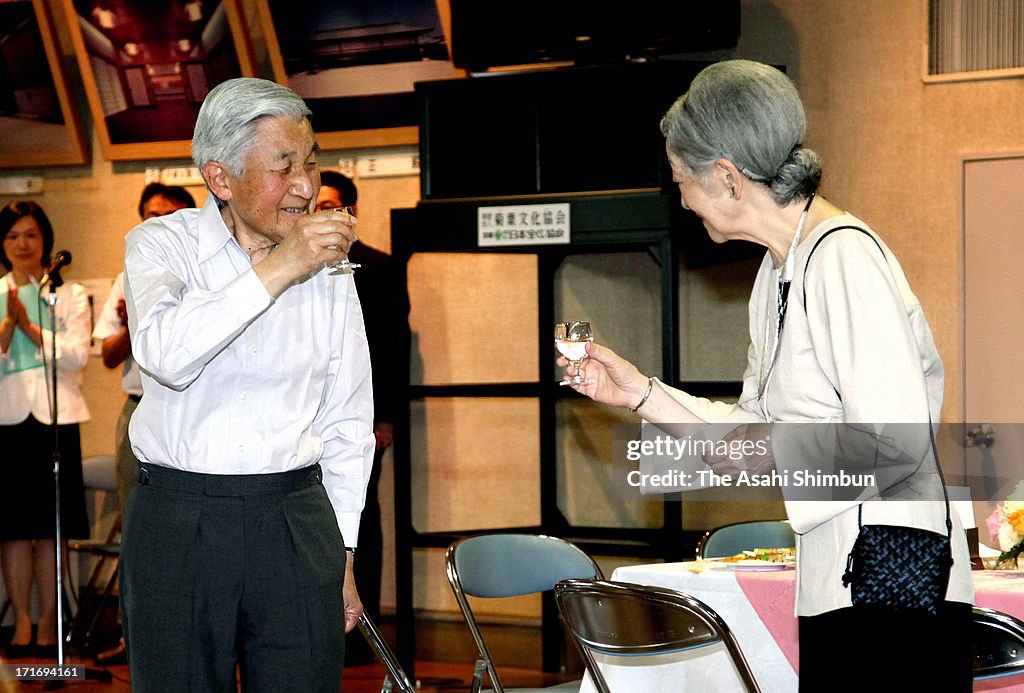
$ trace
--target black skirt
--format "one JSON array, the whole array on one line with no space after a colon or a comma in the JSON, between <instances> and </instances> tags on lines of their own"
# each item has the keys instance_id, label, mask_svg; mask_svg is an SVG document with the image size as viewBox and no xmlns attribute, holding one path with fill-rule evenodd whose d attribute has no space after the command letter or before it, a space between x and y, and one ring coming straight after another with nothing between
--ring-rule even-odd
<instances>
[{"instance_id":1,"label":"black skirt","mask_svg":"<svg viewBox=\"0 0 1024 693\"><path fill-rule=\"evenodd\" d=\"M54 467L54 432L51 426L42 423L31 416L20 424L0 425L0 450L4 451L0 464L0 541L55 538L56 530ZM60 461L61 530L63 539L89 537L89 530L85 504L79 423L59 425Z\"/></svg>"},{"instance_id":2,"label":"black skirt","mask_svg":"<svg viewBox=\"0 0 1024 693\"><path fill-rule=\"evenodd\" d=\"M861 607L848 607L813 616L799 618L799 693L905 693L909 691L933 691L970 693L973 684L972 609L970 604L943 601L936 616L921 612L899 612Z\"/></svg>"}]
</instances>

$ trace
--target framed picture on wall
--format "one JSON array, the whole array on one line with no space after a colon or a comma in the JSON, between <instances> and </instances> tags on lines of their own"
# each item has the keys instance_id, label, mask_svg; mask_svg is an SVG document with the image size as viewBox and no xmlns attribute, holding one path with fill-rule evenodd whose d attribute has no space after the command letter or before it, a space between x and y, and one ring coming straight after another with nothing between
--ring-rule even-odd
<instances>
[{"instance_id":1,"label":"framed picture on wall","mask_svg":"<svg viewBox=\"0 0 1024 693\"><path fill-rule=\"evenodd\" d=\"M56 40L46 0L0 0L0 169L26 167L85 164L90 158L76 107L71 98L64 72L63 59Z\"/></svg>"},{"instance_id":2,"label":"framed picture on wall","mask_svg":"<svg viewBox=\"0 0 1024 693\"><path fill-rule=\"evenodd\" d=\"M108 160L125 160L188 157L195 122L202 100L213 87L230 78L256 75L240 0L62 0L101 149Z\"/></svg>"},{"instance_id":3,"label":"framed picture on wall","mask_svg":"<svg viewBox=\"0 0 1024 693\"><path fill-rule=\"evenodd\" d=\"M419 115L414 87L415 82L463 76L451 63L448 37L450 22L448 0L348 0L342 4L316 0L257 0L261 28L266 41L275 80L290 87L310 105L319 143L323 149L344 149L417 144Z\"/></svg>"}]
</instances>

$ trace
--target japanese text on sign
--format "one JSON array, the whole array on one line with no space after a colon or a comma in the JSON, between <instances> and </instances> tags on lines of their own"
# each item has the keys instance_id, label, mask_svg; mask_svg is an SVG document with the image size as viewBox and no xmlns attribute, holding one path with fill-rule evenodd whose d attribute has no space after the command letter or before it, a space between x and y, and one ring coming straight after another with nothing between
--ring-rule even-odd
<instances>
[{"instance_id":1,"label":"japanese text on sign","mask_svg":"<svg viewBox=\"0 0 1024 693\"><path fill-rule=\"evenodd\" d=\"M551 244L568 244L570 240L570 203L554 203L550 204L515 205L495 207L478 207L478 246L513 246Z\"/></svg>"}]
</instances>

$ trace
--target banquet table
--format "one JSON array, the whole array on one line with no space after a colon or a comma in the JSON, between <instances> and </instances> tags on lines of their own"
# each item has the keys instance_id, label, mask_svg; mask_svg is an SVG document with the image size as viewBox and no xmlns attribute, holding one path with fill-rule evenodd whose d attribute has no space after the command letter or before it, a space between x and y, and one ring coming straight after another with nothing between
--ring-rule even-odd
<instances>
[{"instance_id":1,"label":"banquet table","mask_svg":"<svg viewBox=\"0 0 1024 693\"><path fill-rule=\"evenodd\" d=\"M794 608L795 573L794 569L756 570L737 569L734 564L710 560L625 566L615 569L612 580L676 589L697 598L718 612L733 631L759 685L764 692L795 693L798 688L798 631ZM596 658L612 691L663 691L686 690L744 691L724 646L716 645L665 657ZM973 571L976 605L998 610L1024 619L1024 571ZM974 691L1024 692L1024 674L1010 677L975 682ZM592 681L585 677L580 693L595 693Z\"/></svg>"}]
</instances>

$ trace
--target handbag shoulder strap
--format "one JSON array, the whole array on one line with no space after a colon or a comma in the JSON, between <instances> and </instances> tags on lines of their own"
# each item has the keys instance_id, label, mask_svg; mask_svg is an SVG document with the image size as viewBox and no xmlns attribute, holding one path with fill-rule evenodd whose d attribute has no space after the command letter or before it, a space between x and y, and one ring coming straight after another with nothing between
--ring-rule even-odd
<instances>
[{"instance_id":1,"label":"handbag shoulder strap","mask_svg":"<svg viewBox=\"0 0 1024 693\"><path fill-rule=\"evenodd\" d=\"M807 269L811 258L818 247L827 237L836 232L841 230L852 229L861 232L870 238L878 247L884 258L885 256L883 249L877 238L862 227L854 225L842 225L829 230L820 236L812 247L805 262L804 279L803 305L806 313L807 303L806 280Z\"/></svg>"},{"instance_id":2,"label":"handbag shoulder strap","mask_svg":"<svg viewBox=\"0 0 1024 693\"><path fill-rule=\"evenodd\" d=\"M875 244L885 258L885 253L878 239L862 227L854 225L842 225L829 230L820 236L812 247L805 262L804 275L803 307L806 314L807 305L806 276L811 257L821 243L831 234L841 230L850 229L858 231L868 236ZM938 455L932 421L929 410L929 424L930 442L940 480L945 502L947 534L951 537L952 527L950 505L943 473ZM858 507L858 527L862 526L863 502ZM841 394L836 390L837 397L842 400Z\"/></svg>"},{"instance_id":3,"label":"handbag shoulder strap","mask_svg":"<svg viewBox=\"0 0 1024 693\"><path fill-rule=\"evenodd\" d=\"M940 484L943 492L946 512L946 518L947 536L951 538L952 534L951 508L943 473L938 455L932 422L929 415L929 422L930 442L940 480ZM858 507L858 527L862 527L863 501Z\"/></svg>"}]
</instances>

